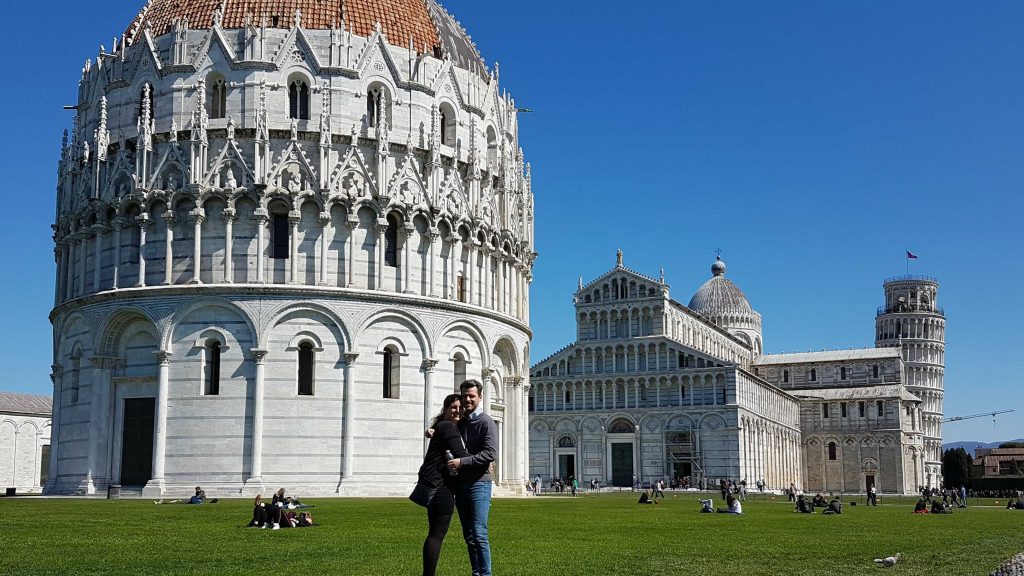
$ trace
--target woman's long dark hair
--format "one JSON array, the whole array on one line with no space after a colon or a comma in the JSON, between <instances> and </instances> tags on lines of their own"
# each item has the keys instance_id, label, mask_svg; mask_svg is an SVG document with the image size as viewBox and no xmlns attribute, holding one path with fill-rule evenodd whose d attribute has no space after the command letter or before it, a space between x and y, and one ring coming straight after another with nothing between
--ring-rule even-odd
<instances>
[{"instance_id":1,"label":"woman's long dark hair","mask_svg":"<svg viewBox=\"0 0 1024 576\"><path fill-rule=\"evenodd\" d=\"M459 401L461 405L461 398L460 394L449 394L444 398L443 405L441 412L432 419L431 427L436 426L438 422L443 421L453 402Z\"/></svg>"}]
</instances>

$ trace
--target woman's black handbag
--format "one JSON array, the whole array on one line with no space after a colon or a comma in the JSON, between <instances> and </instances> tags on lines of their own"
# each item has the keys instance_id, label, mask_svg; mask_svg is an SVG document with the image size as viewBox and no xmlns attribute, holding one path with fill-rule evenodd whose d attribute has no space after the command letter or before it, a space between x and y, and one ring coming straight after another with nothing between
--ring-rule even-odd
<instances>
[{"instance_id":1,"label":"woman's black handbag","mask_svg":"<svg viewBox=\"0 0 1024 576\"><path fill-rule=\"evenodd\" d=\"M409 496L409 499L416 504L425 507L429 505L437 490L438 489L418 482Z\"/></svg>"}]
</instances>

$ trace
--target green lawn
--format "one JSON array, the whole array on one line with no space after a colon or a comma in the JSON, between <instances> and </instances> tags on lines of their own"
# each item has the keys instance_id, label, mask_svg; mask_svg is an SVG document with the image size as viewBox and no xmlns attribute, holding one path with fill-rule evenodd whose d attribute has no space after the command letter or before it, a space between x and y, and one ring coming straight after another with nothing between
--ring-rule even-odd
<instances>
[{"instance_id":1,"label":"green lawn","mask_svg":"<svg viewBox=\"0 0 1024 576\"><path fill-rule=\"evenodd\" d=\"M495 573L500 576L717 575L917 574L929 576L987 574L1008 557L1024 550L1024 513L993 507L974 507L946 516L912 516L910 500L871 508L846 506L842 516L798 515L783 500L747 501L744 516L697 514L696 495L671 496L660 505L638 506L630 493L575 498L549 497L496 500L492 507L491 536ZM243 528L252 513L250 501L228 500L202 506L156 505L150 500L26 499L0 499L3 528L0 532L0 575L285 574L306 576L419 574L421 546L426 524L424 510L403 499L311 499L318 528L273 531ZM456 517L443 550L439 574L460 576L470 572ZM903 553L901 564L888 570L874 566L872 558Z\"/></svg>"}]
</instances>

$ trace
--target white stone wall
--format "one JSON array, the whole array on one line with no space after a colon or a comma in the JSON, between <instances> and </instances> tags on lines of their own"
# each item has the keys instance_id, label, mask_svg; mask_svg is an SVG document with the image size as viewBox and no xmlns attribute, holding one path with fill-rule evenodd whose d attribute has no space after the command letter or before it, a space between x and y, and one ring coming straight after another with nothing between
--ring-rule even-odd
<instances>
[{"instance_id":1,"label":"white stone wall","mask_svg":"<svg viewBox=\"0 0 1024 576\"><path fill-rule=\"evenodd\" d=\"M41 470L43 466L44 446L50 445L50 416L42 416L0 412L0 488L16 488L18 492L39 492L42 488Z\"/></svg>"},{"instance_id":2,"label":"white stone wall","mask_svg":"<svg viewBox=\"0 0 1024 576\"><path fill-rule=\"evenodd\" d=\"M467 358L466 376L486 382L485 402L503 430L498 479L509 488L521 487L526 470L525 401L528 328L508 318L454 303L443 309L430 299L383 295L365 291L326 295L311 290L300 296L289 290L211 289L197 286L195 295L180 295L176 286L99 296L55 316L59 361L54 370L59 402L58 454L54 457L52 493L103 491L111 483L120 483L122 410L125 397L157 398L156 446L163 446L164 458L154 452L154 477L146 488L152 494L185 494L198 483L214 494L250 493L283 486L301 494L381 495L406 493L422 460L424 423L439 411L444 396L455 389L452 357ZM207 395L203 387L203 345L211 338L222 342L220 392ZM312 396L297 395L297 344L303 340L315 343L314 391ZM382 350L390 345L400 350L397 398L383 398ZM166 430L160 433L159 410L166 409ZM262 385L256 369L257 362L263 365ZM78 387L78 401L72 401L74 382ZM169 351L165 369L158 360Z\"/></svg>"}]
</instances>

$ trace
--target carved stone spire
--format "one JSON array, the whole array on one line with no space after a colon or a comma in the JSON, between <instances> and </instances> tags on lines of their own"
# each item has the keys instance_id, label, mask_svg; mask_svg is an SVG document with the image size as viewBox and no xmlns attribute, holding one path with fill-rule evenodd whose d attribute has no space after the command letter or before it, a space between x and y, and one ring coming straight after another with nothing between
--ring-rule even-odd
<instances>
[{"instance_id":1,"label":"carved stone spire","mask_svg":"<svg viewBox=\"0 0 1024 576\"><path fill-rule=\"evenodd\" d=\"M330 111L331 103L331 92L329 84L325 81L322 88L322 102L320 118L320 142L321 146L330 146L332 134L331 129L331 115Z\"/></svg>"},{"instance_id":2,"label":"carved stone spire","mask_svg":"<svg viewBox=\"0 0 1024 576\"><path fill-rule=\"evenodd\" d=\"M264 79L260 79L256 116L256 139L262 141L269 140L268 118L266 89L266 83Z\"/></svg>"},{"instance_id":3,"label":"carved stone spire","mask_svg":"<svg viewBox=\"0 0 1024 576\"><path fill-rule=\"evenodd\" d=\"M389 144L388 140L389 134L389 129L386 111L388 106L387 97L384 92L381 91L379 104L377 108L376 137L378 141L378 152L385 155L389 150Z\"/></svg>"},{"instance_id":4,"label":"carved stone spire","mask_svg":"<svg viewBox=\"0 0 1024 576\"><path fill-rule=\"evenodd\" d=\"M150 105L150 86L148 82L143 85L142 100L142 109L138 124L138 136L145 151L152 151L152 113Z\"/></svg>"},{"instance_id":5,"label":"carved stone spire","mask_svg":"<svg viewBox=\"0 0 1024 576\"><path fill-rule=\"evenodd\" d=\"M95 133L96 155L96 159L101 162L105 162L107 158L107 151L109 144L110 135L107 126L108 121L107 114L107 101L105 95L101 97L100 106L100 113L99 124Z\"/></svg>"},{"instance_id":6,"label":"carved stone spire","mask_svg":"<svg viewBox=\"0 0 1024 576\"><path fill-rule=\"evenodd\" d=\"M206 98L205 79L201 78L197 81L195 107L193 111L192 128L192 141L200 142L204 145L208 143L207 137L208 117L206 109Z\"/></svg>"},{"instance_id":7,"label":"carved stone spire","mask_svg":"<svg viewBox=\"0 0 1024 576\"><path fill-rule=\"evenodd\" d=\"M616 260L616 267L618 268L622 268L624 267L623 262L623 253L621 249L617 249Z\"/></svg>"}]
</instances>

